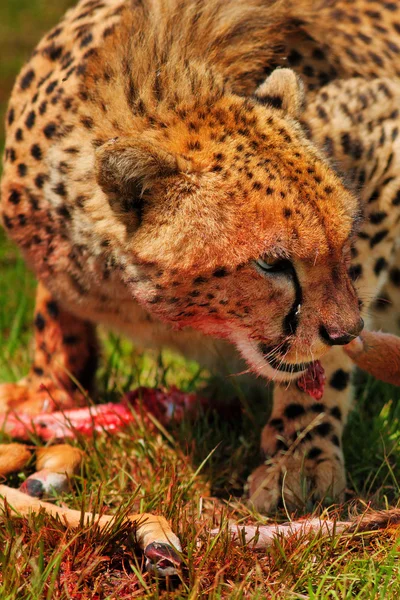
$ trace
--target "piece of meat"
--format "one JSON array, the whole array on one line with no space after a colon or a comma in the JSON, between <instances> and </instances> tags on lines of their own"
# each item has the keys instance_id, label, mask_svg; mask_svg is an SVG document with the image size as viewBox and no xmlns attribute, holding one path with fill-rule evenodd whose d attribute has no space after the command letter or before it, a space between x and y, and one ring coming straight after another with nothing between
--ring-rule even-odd
<instances>
[{"instance_id":1,"label":"piece of meat","mask_svg":"<svg viewBox=\"0 0 400 600\"><path fill-rule=\"evenodd\" d=\"M133 406L137 405L141 403L144 409L156 417L159 422L165 425L172 421L180 422L186 416L196 416L199 409L207 407L207 401L193 393L185 393L181 391L175 386L171 386L167 391L157 388L140 387L133 391L127 393L123 400Z\"/></svg>"},{"instance_id":2,"label":"piece of meat","mask_svg":"<svg viewBox=\"0 0 400 600\"><path fill-rule=\"evenodd\" d=\"M28 441L33 433L45 441L56 439L74 438L78 433L87 436L97 432L105 431L112 432L119 430L127 423L131 422L133 418L132 413L127 405L121 403L117 404L108 403L101 405L84 408L59 411L32 416L24 414L9 413L0 417L0 424L2 430L14 438Z\"/></svg>"},{"instance_id":3,"label":"piece of meat","mask_svg":"<svg viewBox=\"0 0 400 600\"><path fill-rule=\"evenodd\" d=\"M321 400L324 392L324 387L326 379L325 372L319 360L312 362L308 368L305 374L300 377L297 381L297 385L300 390L306 393L316 400Z\"/></svg>"},{"instance_id":4,"label":"piece of meat","mask_svg":"<svg viewBox=\"0 0 400 600\"><path fill-rule=\"evenodd\" d=\"M90 436L94 433L103 431L115 433L134 420L133 411L140 411L140 404L145 412L152 413L164 426L172 420L179 421L186 415L195 416L200 406L205 406L205 400L200 398L195 395L182 392L175 387L171 387L170 391L141 387L136 390L125 395L121 403L108 403L90 407L45 413L33 416L21 413L11 412L0 416L0 426L4 432L17 439L24 440L30 440L33 433L45 441L60 439L74 438L78 435Z\"/></svg>"}]
</instances>

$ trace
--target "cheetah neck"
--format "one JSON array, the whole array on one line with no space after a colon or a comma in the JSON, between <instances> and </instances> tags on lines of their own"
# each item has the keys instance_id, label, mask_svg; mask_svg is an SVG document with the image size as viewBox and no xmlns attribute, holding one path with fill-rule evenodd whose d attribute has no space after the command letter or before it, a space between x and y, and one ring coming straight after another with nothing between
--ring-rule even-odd
<instances>
[{"instance_id":1,"label":"cheetah neck","mask_svg":"<svg viewBox=\"0 0 400 600\"><path fill-rule=\"evenodd\" d=\"M243 95L251 94L257 85L265 78L269 65L276 64L277 56L288 32L298 27L297 8L291 0L284 3L280 1L250 0L244 4L242 0L218 0L211 2L204 0L143 0L132 3L131 8L121 21L117 37L109 40L92 61L88 76L95 78L102 77L106 57L115 52L116 46L120 54L119 73L113 73L112 82L124 84L124 93L133 112L140 115L142 106L163 102L175 104L196 97L203 102L208 99L211 103L215 94L221 94L225 86L230 86L235 93Z\"/></svg>"}]
</instances>

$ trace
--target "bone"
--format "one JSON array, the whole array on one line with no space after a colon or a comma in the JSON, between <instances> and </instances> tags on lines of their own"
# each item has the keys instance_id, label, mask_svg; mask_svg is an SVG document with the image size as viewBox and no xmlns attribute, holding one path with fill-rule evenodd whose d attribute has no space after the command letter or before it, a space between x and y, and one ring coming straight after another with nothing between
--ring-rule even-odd
<instances>
[{"instance_id":1,"label":"bone","mask_svg":"<svg viewBox=\"0 0 400 600\"><path fill-rule=\"evenodd\" d=\"M347 522L324 520L316 518L311 519L291 522L282 524L260 525L230 525L228 529L230 536L235 543L248 545L256 549L264 549L270 547L277 540L281 538L288 538L294 535L306 535L311 534L316 535L320 534L331 535L342 532L352 524ZM214 536L218 535L222 531L219 529L213 529L210 533Z\"/></svg>"}]
</instances>

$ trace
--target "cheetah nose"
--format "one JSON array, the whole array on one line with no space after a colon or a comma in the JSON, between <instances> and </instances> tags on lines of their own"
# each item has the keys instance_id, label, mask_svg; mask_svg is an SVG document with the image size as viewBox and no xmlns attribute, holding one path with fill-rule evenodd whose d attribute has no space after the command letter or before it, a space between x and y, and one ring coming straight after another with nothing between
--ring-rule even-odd
<instances>
[{"instance_id":1,"label":"cheetah nose","mask_svg":"<svg viewBox=\"0 0 400 600\"><path fill-rule=\"evenodd\" d=\"M361 332L364 326L364 321L360 318L358 322L351 328L347 328L345 332L342 330L336 329L332 327L329 328L321 324L320 331L320 336L327 344L332 345L345 345L349 343L358 336Z\"/></svg>"}]
</instances>

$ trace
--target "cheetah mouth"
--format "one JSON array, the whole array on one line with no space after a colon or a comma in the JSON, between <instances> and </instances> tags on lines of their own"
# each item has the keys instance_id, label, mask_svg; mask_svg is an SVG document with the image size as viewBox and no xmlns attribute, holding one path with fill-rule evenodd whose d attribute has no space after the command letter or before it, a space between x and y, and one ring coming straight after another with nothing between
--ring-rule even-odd
<instances>
[{"instance_id":1,"label":"cheetah mouth","mask_svg":"<svg viewBox=\"0 0 400 600\"><path fill-rule=\"evenodd\" d=\"M326 378L324 370L319 360L312 362L304 374L296 382L298 388L316 400L320 400L323 395Z\"/></svg>"},{"instance_id":2,"label":"cheetah mouth","mask_svg":"<svg viewBox=\"0 0 400 600\"><path fill-rule=\"evenodd\" d=\"M325 374L321 363L317 360L311 362L293 363L285 362L282 353L282 348L280 348L281 354L278 354L276 346L268 346L267 344L250 339L240 331L233 331L231 334L231 339L235 344L255 375L261 376L278 383L288 384L294 382L300 390L317 400L321 399L323 394L325 381Z\"/></svg>"},{"instance_id":3,"label":"cheetah mouth","mask_svg":"<svg viewBox=\"0 0 400 600\"><path fill-rule=\"evenodd\" d=\"M302 391L317 400L321 399L323 395L326 378L324 370L319 360L303 363L292 364L290 363L285 363L281 357L272 354L275 350L261 343L257 345L260 352L261 352L265 361L276 371L291 375L291 379L295 379L297 387Z\"/></svg>"},{"instance_id":4,"label":"cheetah mouth","mask_svg":"<svg viewBox=\"0 0 400 600\"><path fill-rule=\"evenodd\" d=\"M308 362L296 363L290 363L284 362L283 358L281 355L274 353L277 350L273 347L269 347L262 343L258 343L258 348L264 359L274 370L286 373L300 376L301 374L306 372L313 364L313 361Z\"/></svg>"}]
</instances>

